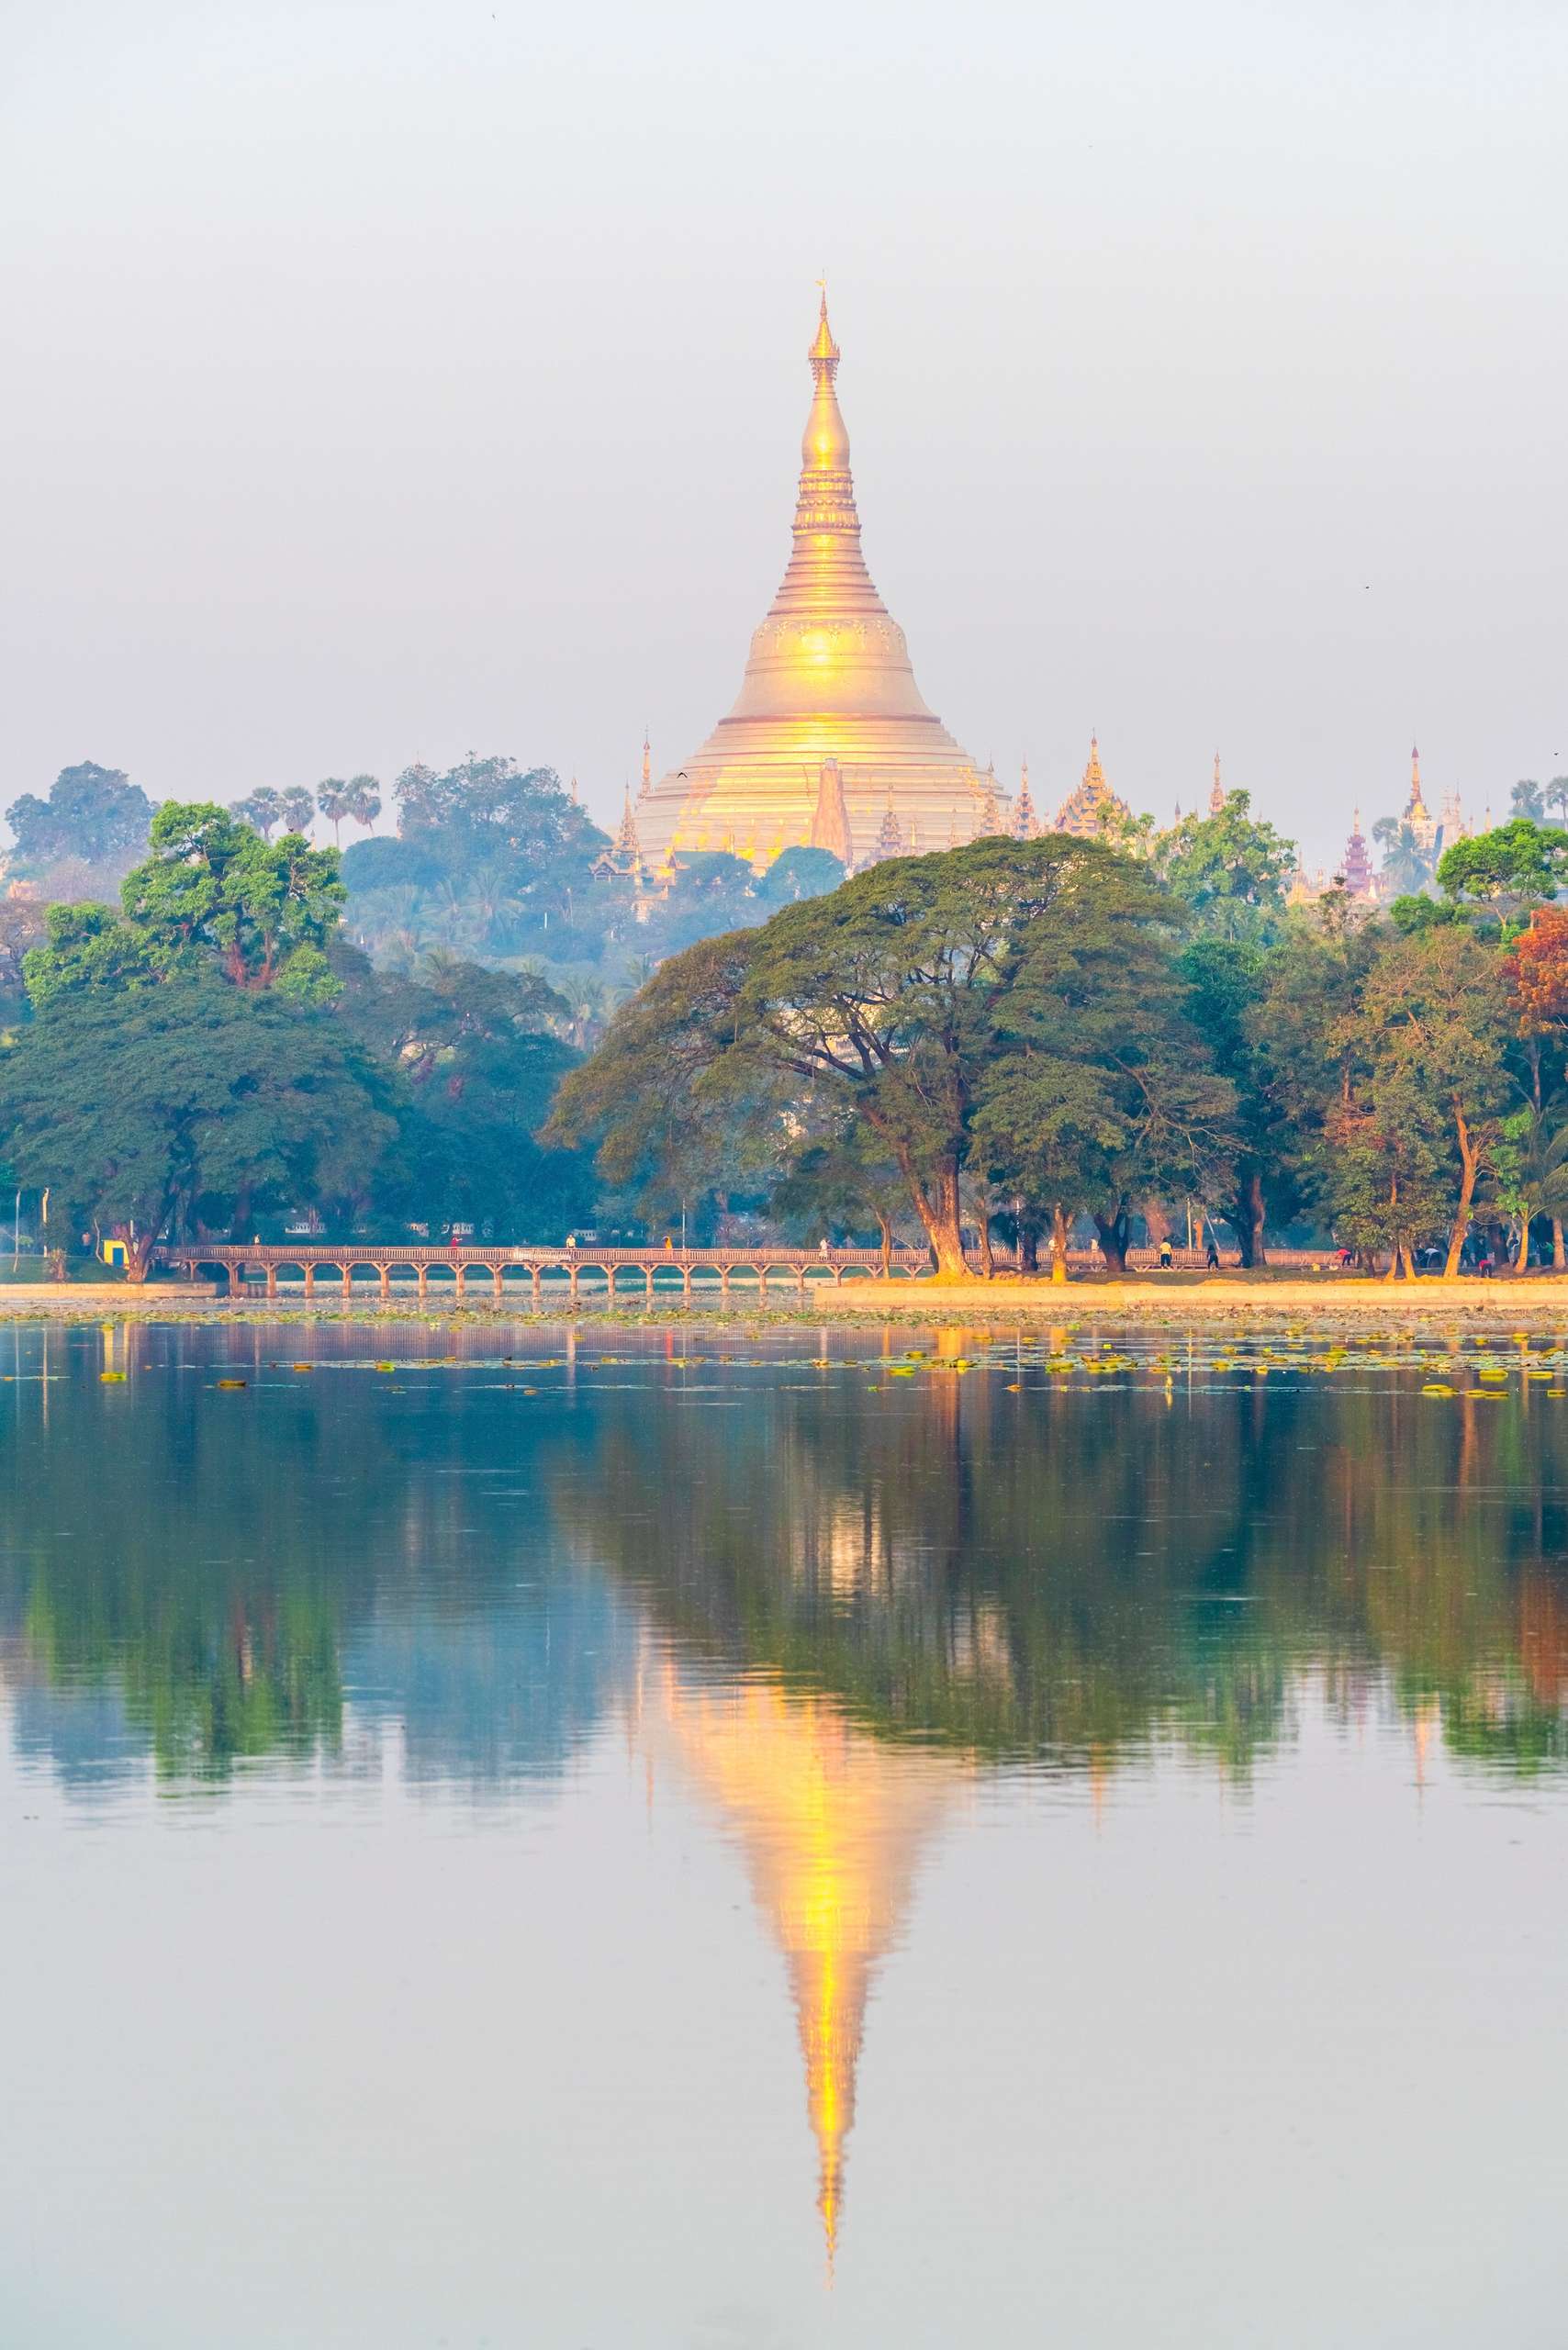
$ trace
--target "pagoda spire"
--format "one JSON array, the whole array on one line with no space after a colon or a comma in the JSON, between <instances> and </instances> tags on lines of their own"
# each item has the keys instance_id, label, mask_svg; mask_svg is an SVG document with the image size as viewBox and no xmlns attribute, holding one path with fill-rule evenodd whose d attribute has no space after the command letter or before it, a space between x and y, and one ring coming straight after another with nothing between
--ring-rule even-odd
<instances>
[{"instance_id":1,"label":"pagoda spire","mask_svg":"<svg viewBox=\"0 0 1568 2350\"><path fill-rule=\"evenodd\" d=\"M1209 800L1209 812L1211 816L1219 814L1224 807L1226 795L1222 782L1220 755L1217 749L1215 753L1213 780Z\"/></svg>"},{"instance_id":2,"label":"pagoda spire","mask_svg":"<svg viewBox=\"0 0 1568 2350\"><path fill-rule=\"evenodd\" d=\"M873 852L873 861L904 855L905 845L893 799L890 782L888 789L885 811Z\"/></svg>"},{"instance_id":3,"label":"pagoda spire","mask_svg":"<svg viewBox=\"0 0 1568 2350\"><path fill-rule=\"evenodd\" d=\"M822 763L818 777L816 802L811 827L810 845L823 849L838 858L847 874L854 869L854 850L841 773L837 760L831 757Z\"/></svg>"},{"instance_id":4,"label":"pagoda spire","mask_svg":"<svg viewBox=\"0 0 1568 2350\"><path fill-rule=\"evenodd\" d=\"M1373 878L1370 854L1361 828L1359 805L1354 811L1352 831L1347 845L1342 869L1347 894L1355 898L1366 898L1373 895Z\"/></svg>"},{"instance_id":5,"label":"pagoda spire","mask_svg":"<svg viewBox=\"0 0 1568 2350\"><path fill-rule=\"evenodd\" d=\"M1020 785L1013 813L1012 830L1014 837L1019 840L1026 840L1036 836L1038 827L1030 792L1027 760L1025 755L1022 760Z\"/></svg>"},{"instance_id":6,"label":"pagoda spire","mask_svg":"<svg viewBox=\"0 0 1568 2350\"><path fill-rule=\"evenodd\" d=\"M649 730L645 727L642 749L641 781L638 795L639 802L647 800L651 788L651 744Z\"/></svg>"}]
</instances>

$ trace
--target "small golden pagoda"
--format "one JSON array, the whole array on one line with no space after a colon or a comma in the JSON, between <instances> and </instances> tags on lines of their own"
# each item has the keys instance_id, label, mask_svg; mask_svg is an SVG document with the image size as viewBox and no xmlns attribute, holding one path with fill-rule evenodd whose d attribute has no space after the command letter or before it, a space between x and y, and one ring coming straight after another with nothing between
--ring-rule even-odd
<instances>
[{"instance_id":1,"label":"small golden pagoda","mask_svg":"<svg viewBox=\"0 0 1568 2350\"><path fill-rule=\"evenodd\" d=\"M829 328L824 292L809 358L814 388L805 432L790 558L774 603L753 637L741 690L734 706L698 751L639 798L639 832L645 856L655 866L672 853L732 848L762 869L787 847L829 845L853 866L873 856L890 802L907 849L936 848L1008 827L993 787L925 704L916 686L903 633L884 607L864 564L851 472L849 441L834 387L841 354Z\"/></svg>"},{"instance_id":2,"label":"small golden pagoda","mask_svg":"<svg viewBox=\"0 0 1568 2350\"><path fill-rule=\"evenodd\" d=\"M1431 855L1439 829L1424 800L1420 778L1418 747L1413 747L1411 755L1411 782L1409 798L1403 814L1403 821L1409 825L1424 853Z\"/></svg>"},{"instance_id":3,"label":"small golden pagoda","mask_svg":"<svg viewBox=\"0 0 1568 2350\"><path fill-rule=\"evenodd\" d=\"M1117 830L1131 820L1131 810L1110 788L1101 764L1096 735L1092 736L1091 755L1081 779L1058 810L1055 830L1080 837L1094 837Z\"/></svg>"}]
</instances>

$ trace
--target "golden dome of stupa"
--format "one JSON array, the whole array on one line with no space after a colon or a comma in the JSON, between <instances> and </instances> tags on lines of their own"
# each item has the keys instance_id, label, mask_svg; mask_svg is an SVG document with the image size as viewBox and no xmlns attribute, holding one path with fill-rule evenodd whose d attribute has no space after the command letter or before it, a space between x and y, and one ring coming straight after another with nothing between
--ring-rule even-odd
<instances>
[{"instance_id":1,"label":"golden dome of stupa","mask_svg":"<svg viewBox=\"0 0 1568 2350\"><path fill-rule=\"evenodd\" d=\"M824 293L809 361L813 378L789 565L772 606L755 635L735 706L695 753L659 781L640 803L637 826L645 855L656 864L672 852L729 849L764 866L786 847L816 844L843 854L845 816L853 863L873 857L890 805L906 851L937 850L1008 826L1010 807L925 704L915 683L903 632L888 612L865 566L851 474L849 439L834 386L841 354L829 328Z\"/></svg>"}]
</instances>

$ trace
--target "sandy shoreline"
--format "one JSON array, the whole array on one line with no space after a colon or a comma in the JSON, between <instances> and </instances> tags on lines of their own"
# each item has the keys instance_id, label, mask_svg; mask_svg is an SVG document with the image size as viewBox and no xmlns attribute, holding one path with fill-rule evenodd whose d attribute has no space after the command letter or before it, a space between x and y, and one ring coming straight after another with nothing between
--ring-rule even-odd
<instances>
[{"instance_id":1,"label":"sandy shoreline","mask_svg":"<svg viewBox=\"0 0 1568 2350\"><path fill-rule=\"evenodd\" d=\"M861 1325L890 1322L946 1323L959 1320L1021 1326L1092 1320L1259 1320L1384 1322L1433 1316L1503 1326L1568 1316L1568 1274L1492 1280L1425 1278L1411 1283L1337 1276L1255 1280L1223 1274L1217 1277L1106 1280L943 1282L924 1280L816 1290L806 1301L733 1293L727 1302L683 1307L678 1299L624 1300L613 1308L583 1301L573 1313L563 1300L535 1314L470 1290L460 1304L442 1300L342 1303L291 1295L231 1303L214 1290L159 1285L139 1291L126 1286L37 1284L0 1292L0 1320L65 1322L123 1318L207 1323L343 1322L367 1325L446 1321L523 1326L615 1325Z\"/></svg>"}]
</instances>

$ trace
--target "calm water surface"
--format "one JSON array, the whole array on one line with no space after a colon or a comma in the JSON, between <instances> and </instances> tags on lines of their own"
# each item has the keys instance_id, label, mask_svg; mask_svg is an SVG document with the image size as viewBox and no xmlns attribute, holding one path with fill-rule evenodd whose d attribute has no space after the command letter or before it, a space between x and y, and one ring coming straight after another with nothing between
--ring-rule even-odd
<instances>
[{"instance_id":1,"label":"calm water surface","mask_svg":"<svg viewBox=\"0 0 1568 2350\"><path fill-rule=\"evenodd\" d=\"M30 2350L776 2345L1560 2345L1568 2336L1563 2203L1568 2077L1568 1360L1551 1342L1058 1331L517 1331L296 1324L0 1334L0 2340Z\"/></svg>"}]
</instances>

